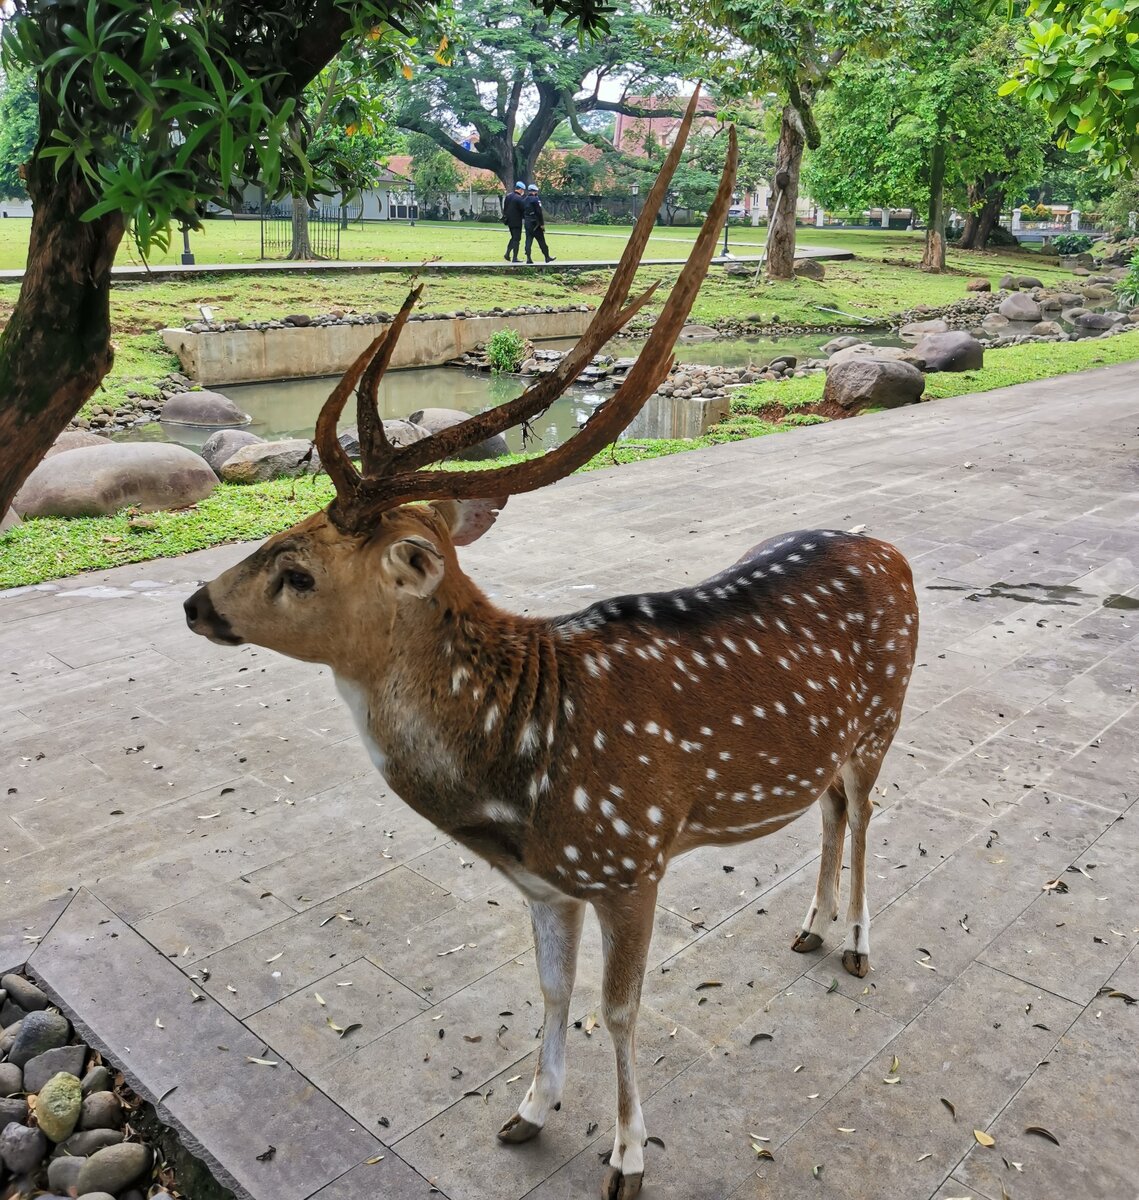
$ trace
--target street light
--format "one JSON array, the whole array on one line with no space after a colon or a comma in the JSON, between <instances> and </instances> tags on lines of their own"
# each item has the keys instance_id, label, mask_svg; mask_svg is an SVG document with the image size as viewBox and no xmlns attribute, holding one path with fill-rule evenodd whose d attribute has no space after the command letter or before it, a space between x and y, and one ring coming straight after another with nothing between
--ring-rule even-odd
<instances>
[{"instance_id":1,"label":"street light","mask_svg":"<svg viewBox=\"0 0 1139 1200\"><path fill-rule=\"evenodd\" d=\"M725 215L724 234L724 239L722 257L728 257L729 222L731 213L730 207L728 211ZM733 191L731 199L732 206L736 205L739 199L738 194Z\"/></svg>"},{"instance_id":2,"label":"street light","mask_svg":"<svg viewBox=\"0 0 1139 1200\"><path fill-rule=\"evenodd\" d=\"M394 194L392 190L388 188L386 195L387 195L388 211L388 219L389 221L393 219L394 198Z\"/></svg>"},{"instance_id":3,"label":"street light","mask_svg":"<svg viewBox=\"0 0 1139 1200\"><path fill-rule=\"evenodd\" d=\"M630 185L630 191L633 201L633 211L634 221L636 221L638 216L638 206L639 184L635 182Z\"/></svg>"},{"instance_id":4,"label":"street light","mask_svg":"<svg viewBox=\"0 0 1139 1200\"><path fill-rule=\"evenodd\" d=\"M415 188L413 183L409 183L408 190L409 203L408 208L409 226L415 226Z\"/></svg>"},{"instance_id":5,"label":"street light","mask_svg":"<svg viewBox=\"0 0 1139 1200\"><path fill-rule=\"evenodd\" d=\"M190 248L189 235L189 227L186 223L182 223L181 227L183 240L183 251L181 257L181 261L182 265L195 265L195 257Z\"/></svg>"}]
</instances>

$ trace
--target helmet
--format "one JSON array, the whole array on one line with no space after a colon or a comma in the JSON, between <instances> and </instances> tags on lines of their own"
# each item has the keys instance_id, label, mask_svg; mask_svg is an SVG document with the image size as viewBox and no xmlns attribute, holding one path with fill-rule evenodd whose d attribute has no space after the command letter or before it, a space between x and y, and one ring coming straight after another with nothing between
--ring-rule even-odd
<instances>
[{"instance_id":1,"label":"helmet","mask_svg":"<svg viewBox=\"0 0 1139 1200\"><path fill-rule=\"evenodd\" d=\"M537 185L533 183L528 185L527 192L537 193L539 190Z\"/></svg>"},{"instance_id":2,"label":"helmet","mask_svg":"<svg viewBox=\"0 0 1139 1200\"><path fill-rule=\"evenodd\" d=\"M522 181L516 181L515 190L525 190L527 185Z\"/></svg>"}]
</instances>

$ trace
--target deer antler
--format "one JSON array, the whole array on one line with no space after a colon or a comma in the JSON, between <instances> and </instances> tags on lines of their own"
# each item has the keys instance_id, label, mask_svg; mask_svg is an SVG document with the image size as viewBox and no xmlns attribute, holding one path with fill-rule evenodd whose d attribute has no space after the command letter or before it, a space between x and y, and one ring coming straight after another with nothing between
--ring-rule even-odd
<instances>
[{"instance_id":1,"label":"deer antler","mask_svg":"<svg viewBox=\"0 0 1139 1200\"><path fill-rule=\"evenodd\" d=\"M577 435L541 458L497 469L459 472L420 469L542 413L572 383L600 348L642 308L656 291L656 283L629 303L625 301L696 112L698 91L693 96L674 143L653 186L605 296L587 330L553 373L542 377L516 399L397 451L384 437L376 406L376 390L399 332L418 296L418 289L410 295L390 329L357 360L327 402L317 422L317 446L325 462L325 444L331 440L326 465L338 492L329 514L341 529L360 532L370 527L387 510L411 500L503 496L539 488L575 470L620 434L671 370L673 344L690 311L714 252L731 200L737 157L735 130L729 130L729 150L718 190L690 255L645 346L620 388L597 410ZM362 373L358 396L359 427L364 474L358 474L335 439L335 424L350 389Z\"/></svg>"}]
</instances>

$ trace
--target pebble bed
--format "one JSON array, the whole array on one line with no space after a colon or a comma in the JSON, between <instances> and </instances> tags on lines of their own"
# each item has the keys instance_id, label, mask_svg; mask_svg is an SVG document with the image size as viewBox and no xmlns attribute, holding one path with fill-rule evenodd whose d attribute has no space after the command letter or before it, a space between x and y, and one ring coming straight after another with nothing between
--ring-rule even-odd
<instances>
[{"instance_id":1,"label":"pebble bed","mask_svg":"<svg viewBox=\"0 0 1139 1200\"><path fill-rule=\"evenodd\" d=\"M0 979L0 1200L21 1200L35 1196L42 1200L173 1200L180 1196L168 1169L158 1162L152 1147L144 1143L132 1125L132 1113L140 1103L100 1056L77 1038L67 1018L51 1005L48 995L22 974L7 974Z\"/></svg>"}]
</instances>

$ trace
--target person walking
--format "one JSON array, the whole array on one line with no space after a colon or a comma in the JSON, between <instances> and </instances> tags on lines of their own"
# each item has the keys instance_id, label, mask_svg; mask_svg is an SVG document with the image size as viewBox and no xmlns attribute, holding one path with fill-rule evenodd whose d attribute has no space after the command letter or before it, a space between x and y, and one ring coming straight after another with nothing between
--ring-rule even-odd
<instances>
[{"instance_id":1,"label":"person walking","mask_svg":"<svg viewBox=\"0 0 1139 1200\"><path fill-rule=\"evenodd\" d=\"M515 185L514 191L504 198L502 219L510 232L504 260L515 263L519 262L519 246L525 218L524 210L526 197L525 184L519 180Z\"/></svg>"},{"instance_id":2,"label":"person walking","mask_svg":"<svg viewBox=\"0 0 1139 1200\"><path fill-rule=\"evenodd\" d=\"M533 261L531 254L533 242L536 240L546 262L557 261L549 252L544 233L544 214L540 200L538 186L532 182L528 185L524 208L526 233L525 254L527 263L532 265Z\"/></svg>"}]
</instances>

